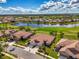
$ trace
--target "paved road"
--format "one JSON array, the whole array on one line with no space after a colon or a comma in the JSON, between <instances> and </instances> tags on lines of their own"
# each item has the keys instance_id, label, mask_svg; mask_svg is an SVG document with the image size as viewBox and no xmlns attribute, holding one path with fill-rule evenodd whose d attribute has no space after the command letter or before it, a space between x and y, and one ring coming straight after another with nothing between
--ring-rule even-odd
<instances>
[{"instance_id":1,"label":"paved road","mask_svg":"<svg viewBox=\"0 0 79 59\"><path fill-rule=\"evenodd\" d=\"M11 53L18 56L23 59L47 59L43 57L35 54L30 53L26 51L21 48L17 47L16 46L14 51L9 51L15 46L10 46L7 48L7 52Z\"/></svg>"}]
</instances>

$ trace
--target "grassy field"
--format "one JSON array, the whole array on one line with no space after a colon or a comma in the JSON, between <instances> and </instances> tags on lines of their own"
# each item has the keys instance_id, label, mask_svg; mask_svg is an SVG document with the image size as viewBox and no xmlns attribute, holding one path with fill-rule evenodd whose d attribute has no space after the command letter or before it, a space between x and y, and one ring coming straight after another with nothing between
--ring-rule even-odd
<instances>
[{"instance_id":1,"label":"grassy field","mask_svg":"<svg viewBox=\"0 0 79 59\"><path fill-rule=\"evenodd\" d=\"M29 41L28 39L24 39L26 40L21 40L16 43L17 44L25 46Z\"/></svg>"},{"instance_id":2,"label":"grassy field","mask_svg":"<svg viewBox=\"0 0 79 59\"><path fill-rule=\"evenodd\" d=\"M61 32L64 33L63 38L65 38L71 40L78 40L77 34L79 31L79 27L68 28L60 27L46 27L48 28L44 27L46 28L37 28L37 31L50 32L48 33L53 32L57 32L56 38L54 43L51 43L53 44L49 47L46 47L46 46L42 49L44 49L44 53L46 53L46 54L51 56L55 58L56 59L58 59L58 54L59 53L55 52L55 47L58 41L61 40ZM49 59L49 58L48 57L48 59Z\"/></svg>"},{"instance_id":3,"label":"grassy field","mask_svg":"<svg viewBox=\"0 0 79 59\"><path fill-rule=\"evenodd\" d=\"M79 31L79 27L68 28L62 27L45 27L43 28L37 28L37 32L38 31L51 32L57 32L62 33L60 32L64 33L64 38L75 39L79 39L77 38L77 34Z\"/></svg>"},{"instance_id":4,"label":"grassy field","mask_svg":"<svg viewBox=\"0 0 79 59\"><path fill-rule=\"evenodd\" d=\"M13 59L9 57L4 55L2 58L3 59Z\"/></svg>"},{"instance_id":5,"label":"grassy field","mask_svg":"<svg viewBox=\"0 0 79 59\"><path fill-rule=\"evenodd\" d=\"M63 38L65 38L71 40L78 40L79 38L79 37L76 36L79 34L77 34L79 31L79 27L68 28L62 27L45 27L35 28L29 27L30 30L35 32L36 34L41 33L51 34L50 33L50 32L54 33L52 32L57 32L56 38L54 42L55 43L51 43L53 44L49 47L45 47L47 46L44 47L45 46L41 46L45 48L44 49L44 51L42 52L46 53L46 54L51 56L55 58L56 59L58 59L57 53L58 55L57 51L56 53L54 49L57 43L61 38L61 33L64 33ZM0 24L0 27L6 28L7 30L7 28L20 29L20 27L11 25L9 24ZM29 42L27 40L25 41L21 41L17 42L17 44L24 45L27 43L25 42ZM24 27L25 31L28 27L26 26Z\"/></svg>"}]
</instances>

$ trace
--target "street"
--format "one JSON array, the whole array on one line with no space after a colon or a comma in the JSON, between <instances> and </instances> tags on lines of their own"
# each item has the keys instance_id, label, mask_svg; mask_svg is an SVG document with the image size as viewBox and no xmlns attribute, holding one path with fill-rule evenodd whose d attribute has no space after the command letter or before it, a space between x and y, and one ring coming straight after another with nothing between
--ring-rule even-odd
<instances>
[{"instance_id":1,"label":"street","mask_svg":"<svg viewBox=\"0 0 79 59\"><path fill-rule=\"evenodd\" d=\"M40 55L30 53L26 51L21 48L12 46L10 46L7 48L7 52L8 52L17 56L21 59L47 59L45 57L39 56ZM13 51L9 51L13 48L15 48L15 50Z\"/></svg>"}]
</instances>

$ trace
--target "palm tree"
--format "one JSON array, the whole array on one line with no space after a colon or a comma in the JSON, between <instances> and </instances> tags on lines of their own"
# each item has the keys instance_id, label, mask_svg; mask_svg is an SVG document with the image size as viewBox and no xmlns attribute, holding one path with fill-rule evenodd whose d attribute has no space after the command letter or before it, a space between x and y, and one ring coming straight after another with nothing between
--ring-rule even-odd
<instances>
[{"instance_id":1,"label":"palm tree","mask_svg":"<svg viewBox=\"0 0 79 59\"><path fill-rule=\"evenodd\" d=\"M78 40L79 38L79 31L77 34Z\"/></svg>"},{"instance_id":2,"label":"palm tree","mask_svg":"<svg viewBox=\"0 0 79 59\"><path fill-rule=\"evenodd\" d=\"M50 34L56 36L57 35L57 31L51 31Z\"/></svg>"},{"instance_id":3,"label":"palm tree","mask_svg":"<svg viewBox=\"0 0 79 59\"><path fill-rule=\"evenodd\" d=\"M64 37L64 33L62 32L60 32L60 38L63 38Z\"/></svg>"},{"instance_id":4,"label":"palm tree","mask_svg":"<svg viewBox=\"0 0 79 59\"><path fill-rule=\"evenodd\" d=\"M24 30L26 28L23 26L19 26L20 31L21 30Z\"/></svg>"},{"instance_id":5,"label":"palm tree","mask_svg":"<svg viewBox=\"0 0 79 59\"><path fill-rule=\"evenodd\" d=\"M31 31L31 29L32 28L28 27L24 30L29 31Z\"/></svg>"},{"instance_id":6,"label":"palm tree","mask_svg":"<svg viewBox=\"0 0 79 59\"><path fill-rule=\"evenodd\" d=\"M38 26L40 23L39 19L37 22Z\"/></svg>"},{"instance_id":7,"label":"palm tree","mask_svg":"<svg viewBox=\"0 0 79 59\"><path fill-rule=\"evenodd\" d=\"M3 48L0 42L0 59L2 59L2 54Z\"/></svg>"}]
</instances>

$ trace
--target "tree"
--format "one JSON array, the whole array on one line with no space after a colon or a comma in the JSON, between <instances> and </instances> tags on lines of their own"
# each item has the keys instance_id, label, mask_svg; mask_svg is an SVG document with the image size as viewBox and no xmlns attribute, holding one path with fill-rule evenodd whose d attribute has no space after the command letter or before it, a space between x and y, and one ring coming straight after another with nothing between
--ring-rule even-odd
<instances>
[{"instance_id":1,"label":"tree","mask_svg":"<svg viewBox=\"0 0 79 59\"><path fill-rule=\"evenodd\" d=\"M38 26L40 23L39 19L37 22Z\"/></svg>"},{"instance_id":2,"label":"tree","mask_svg":"<svg viewBox=\"0 0 79 59\"><path fill-rule=\"evenodd\" d=\"M28 27L24 30L29 31L31 31L31 29L32 28Z\"/></svg>"},{"instance_id":3,"label":"tree","mask_svg":"<svg viewBox=\"0 0 79 59\"><path fill-rule=\"evenodd\" d=\"M20 30L24 30L26 28L24 26L20 26L19 28Z\"/></svg>"},{"instance_id":4,"label":"tree","mask_svg":"<svg viewBox=\"0 0 79 59\"><path fill-rule=\"evenodd\" d=\"M64 37L64 33L62 32L60 32L60 38L63 38Z\"/></svg>"},{"instance_id":5,"label":"tree","mask_svg":"<svg viewBox=\"0 0 79 59\"><path fill-rule=\"evenodd\" d=\"M50 34L56 36L57 35L57 31L51 31Z\"/></svg>"},{"instance_id":6,"label":"tree","mask_svg":"<svg viewBox=\"0 0 79 59\"><path fill-rule=\"evenodd\" d=\"M79 33L78 31L77 36L79 39Z\"/></svg>"},{"instance_id":7,"label":"tree","mask_svg":"<svg viewBox=\"0 0 79 59\"><path fill-rule=\"evenodd\" d=\"M0 59L2 59L2 53L1 53L3 50L3 48L0 42Z\"/></svg>"}]
</instances>

